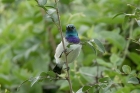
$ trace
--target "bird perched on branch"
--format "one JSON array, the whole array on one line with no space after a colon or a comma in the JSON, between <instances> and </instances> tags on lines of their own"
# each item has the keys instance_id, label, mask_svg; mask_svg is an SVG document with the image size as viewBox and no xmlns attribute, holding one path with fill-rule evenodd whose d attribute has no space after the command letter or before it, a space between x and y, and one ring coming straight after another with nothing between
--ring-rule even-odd
<instances>
[{"instance_id":1,"label":"bird perched on branch","mask_svg":"<svg viewBox=\"0 0 140 93\"><path fill-rule=\"evenodd\" d=\"M55 56L54 56L56 60L56 65L53 70L55 73L60 74L61 74L61 70L62 70L64 64L66 64L66 56L67 58L67 62L70 63L74 61L79 54L82 47L81 43L80 45L80 40L78 36L78 34L74 25L73 24L69 24L68 26L67 24L66 30L66 34L64 39L63 37L64 43L64 47L62 41L60 43L57 47L55 52ZM65 51L64 49L65 46ZM67 69L69 69L68 67Z\"/></svg>"}]
</instances>

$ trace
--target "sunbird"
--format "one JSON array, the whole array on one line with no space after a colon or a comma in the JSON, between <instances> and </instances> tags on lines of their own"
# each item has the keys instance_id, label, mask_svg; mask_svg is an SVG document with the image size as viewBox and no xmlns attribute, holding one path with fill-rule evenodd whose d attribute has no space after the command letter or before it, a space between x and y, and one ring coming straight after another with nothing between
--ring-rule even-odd
<instances>
[{"instance_id":1,"label":"sunbird","mask_svg":"<svg viewBox=\"0 0 140 93\"><path fill-rule=\"evenodd\" d=\"M55 55L54 56L56 61L56 65L53 70L55 73L60 74L61 74L62 69L64 64L66 64L66 56L67 58L67 62L70 63L74 61L80 53L82 46L80 43L80 39L79 39L77 31L74 25L72 24L68 24L66 27L66 33L64 39L63 37L64 43L65 50L64 51L62 40L58 45L55 51ZM67 69L69 69L68 67Z\"/></svg>"}]
</instances>

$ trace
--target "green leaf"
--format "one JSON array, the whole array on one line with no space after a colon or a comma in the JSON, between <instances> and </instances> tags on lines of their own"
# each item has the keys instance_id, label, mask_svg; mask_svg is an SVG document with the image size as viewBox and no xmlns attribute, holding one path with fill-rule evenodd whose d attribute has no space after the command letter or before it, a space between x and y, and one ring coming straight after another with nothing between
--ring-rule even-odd
<instances>
[{"instance_id":1,"label":"green leaf","mask_svg":"<svg viewBox=\"0 0 140 93\"><path fill-rule=\"evenodd\" d=\"M45 6L39 5L37 6L40 7L46 11L47 11L47 8Z\"/></svg>"},{"instance_id":2,"label":"green leaf","mask_svg":"<svg viewBox=\"0 0 140 93\"><path fill-rule=\"evenodd\" d=\"M140 9L138 8L135 9L135 14L136 18L135 16L136 20L138 20L139 22L140 18Z\"/></svg>"},{"instance_id":3,"label":"green leaf","mask_svg":"<svg viewBox=\"0 0 140 93\"><path fill-rule=\"evenodd\" d=\"M140 26L140 20L138 20L136 19L138 26Z\"/></svg>"},{"instance_id":4,"label":"green leaf","mask_svg":"<svg viewBox=\"0 0 140 93\"><path fill-rule=\"evenodd\" d=\"M48 74L47 75L48 71L47 73L45 72L41 72L39 76L44 77L46 77Z\"/></svg>"},{"instance_id":5,"label":"green leaf","mask_svg":"<svg viewBox=\"0 0 140 93\"><path fill-rule=\"evenodd\" d=\"M72 44L70 43L67 45L67 46L69 49Z\"/></svg>"},{"instance_id":6,"label":"green leaf","mask_svg":"<svg viewBox=\"0 0 140 93\"><path fill-rule=\"evenodd\" d=\"M111 19L113 19L120 15L125 14L122 12L117 14Z\"/></svg>"},{"instance_id":7,"label":"green leaf","mask_svg":"<svg viewBox=\"0 0 140 93\"><path fill-rule=\"evenodd\" d=\"M139 84L139 80L135 77L131 77L130 79L129 77L128 83L137 84Z\"/></svg>"},{"instance_id":8,"label":"green leaf","mask_svg":"<svg viewBox=\"0 0 140 93\"><path fill-rule=\"evenodd\" d=\"M84 79L88 81L89 82L95 82L95 79L92 78L97 76L97 74L100 75L102 71L104 71L106 68L102 66L99 66L98 69L98 73L97 71L97 67L81 67L79 70L79 71Z\"/></svg>"},{"instance_id":9,"label":"green leaf","mask_svg":"<svg viewBox=\"0 0 140 93\"><path fill-rule=\"evenodd\" d=\"M112 54L110 58L110 60L111 62L116 64L116 62L117 62L121 59L117 56L119 55L113 54Z\"/></svg>"},{"instance_id":10,"label":"green leaf","mask_svg":"<svg viewBox=\"0 0 140 93\"><path fill-rule=\"evenodd\" d=\"M133 9L136 9L136 7L130 4L128 4L126 5Z\"/></svg>"},{"instance_id":11,"label":"green leaf","mask_svg":"<svg viewBox=\"0 0 140 93\"><path fill-rule=\"evenodd\" d=\"M88 45L92 48L94 53L95 53L96 56L97 54L97 52L95 47L91 42L87 42Z\"/></svg>"},{"instance_id":12,"label":"green leaf","mask_svg":"<svg viewBox=\"0 0 140 93\"><path fill-rule=\"evenodd\" d=\"M40 76L36 76L38 77L33 78L30 80L28 81L31 81L31 87L37 82L40 80Z\"/></svg>"},{"instance_id":13,"label":"green leaf","mask_svg":"<svg viewBox=\"0 0 140 93\"><path fill-rule=\"evenodd\" d=\"M131 73L131 68L127 65L123 65L122 69L125 74L127 74Z\"/></svg>"},{"instance_id":14,"label":"green leaf","mask_svg":"<svg viewBox=\"0 0 140 93\"><path fill-rule=\"evenodd\" d=\"M98 50L103 53L105 53L105 49L102 43L97 39L90 40L93 42L97 45Z\"/></svg>"},{"instance_id":15,"label":"green leaf","mask_svg":"<svg viewBox=\"0 0 140 93\"><path fill-rule=\"evenodd\" d=\"M128 53L130 54L128 55L131 60L136 64L139 66L140 60L140 58L139 54L138 54L134 52L130 52L132 53Z\"/></svg>"},{"instance_id":16,"label":"green leaf","mask_svg":"<svg viewBox=\"0 0 140 93\"><path fill-rule=\"evenodd\" d=\"M16 1L14 0L2 0L2 3L8 3L10 4Z\"/></svg>"},{"instance_id":17,"label":"green leaf","mask_svg":"<svg viewBox=\"0 0 140 93\"><path fill-rule=\"evenodd\" d=\"M47 73L45 72L40 73L40 75L34 78L32 78L28 81L31 81L31 87L37 82L41 80L48 79L50 80L51 78L55 78L55 73L52 71L48 71Z\"/></svg>"},{"instance_id":18,"label":"green leaf","mask_svg":"<svg viewBox=\"0 0 140 93\"><path fill-rule=\"evenodd\" d=\"M138 78L140 78L140 73L138 73Z\"/></svg>"},{"instance_id":19,"label":"green leaf","mask_svg":"<svg viewBox=\"0 0 140 93\"><path fill-rule=\"evenodd\" d=\"M46 7L54 8L55 10L55 7L53 6L47 6L49 5L45 6Z\"/></svg>"},{"instance_id":20,"label":"green leaf","mask_svg":"<svg viewBox=\"0 0 140 93\"><path fill-rule=\"evenodd\" d=\"M68 4L74 0L60 0L60 2L64 4Z\"/></svg>"},{"instance_id":21,"label":"green leaf","mask_svg":"<svg viewBox=\"0 0 140 93\"><path fill-rule=\"evenodd\" d=\"M140 93L140 89L135 89L130 92L132 93Z\"/></svg>"},{"instance_id":22,"label":"green leaf","mask_svg":"<svg viewBox=\"0 0 140 93\"><path fill-rule=\"evenodd\" d=\"M109 68L112 68L114 66L109 62L107 62L102 59L96 58L98 59L96 59L98 64Z\"/></svg>"},{"instance_id":23,"label":"green leaf","mask_svg":"<svg viewBox=\"0 0 140 93\"><path fill-rule=\"evenodd\" d=\"M68 90L69 89L69 85L67 81L65 80L63 81L57 81L56 84L61 86L60 87L59 89L62 90L66 90L64 89Z\"/></svg>"},{"instance_id":24,"label":"green leaf","mask_svg":"<svg viewBox=\"0 0 140 93\"><path fill-rule=\"evenodd\" d=\"M126 41L125 41L124 37L123 37L119 34L119 30L117 29L111 32L112 31L103 31L99 33L99 34L105 38L108 42L114 45L114 47L116 47L120 49L121 50L123 50L124 49L126 45Z\"/></svg>"},{"instance_id":25,"label":"green leaf","mask_svg":"<svg viewBox=\"0 0 140 93\"><path fill-rule=\"evenodd\" d=\"M11 81L9 76L8 76L1 74L0 77L0 83L3 84L11 85Z\"/></svg>"},{"instance_id":26,"label":"green leaf","mask_svg":"<svg viewBox=\"0 0 140 93\"><path fill-rule=\"evenodd\" d=\"M56 10L52 8L50 9L48 9L47 12L49 15L54 14L52 13L56 12Z\"/></svg>"},{"instance_id":27,"label":"green leaf","mask_svg":"<svg viewBox=\"0 0 140 93\"><path fill-rule=\"evenodd\" d=\"M122 25L124 29L124 27L125 27L130 18L128 15L125 15L124 20Z\"/></svg>"},{"instance_id":28,"label":"green leaf","mask_svg":"<svg viewBox=\"0 0 140 93\"><path fill-rule=\"evenodd\" d=\"M99 81L99 82L103 83L107 83L111 82L111 79L108 77L102 77L104 78L100 78Z\"/></svg>"},{"instance_id":29,"label":"green leaf","mask_svg":"<svg viewBox=\"0 0 140 93\"><path fill-rule=\"evenodd\" d=\"M46 74L51 77L54 78L56 77L56 74L52 71L48 71Z\"/></svg>"},{"instance_id":30,"label":"green leaf","mask_svg":"<svg viewBox=\"0 0 140 93\"><path fill-rule=\"evenodd\" d=\"M82 90L84 93L92 87L90 86L84 86L82 89Z\"/></svg>"},{"instance_id":31,"label":"green leaf","mask_svg":"<svg viewBox=\"0 0 140 93\"><path fill-rule=\"evenodd\" d=\"M82 90L82 88L81 88L75 93L84 93Z\"/></svg>"},{"instance_id":32,"label":"green leaf","mask_svg":"<svg viewBox=\"0 0 140 93\"><path fill-rule=\"evenodd\" d=\"M39 46L39 44L36 44L32 46L27 50L26 50L25 54L25 58L28 58L30 54L31 53L35 51L36 51Z\"/></svg>"},{"instance_id":33,"label":"green leaf","mask_svg":"<svg viewBox=\"0 0 140 93\"><path fill-rule=\"evenodd\" d=\"M87 37L89 38L93 38L94 30L93 32L94 27L93 26L88 30Z\"/></svg>"},{"instance_id":34,"label":"green leaf","mask_svg":"<svg viewBox=\"0 0 140 93\"><path fill-rule=\"evenodd\" d=\"M90 86L85 86L81 88L75 93L84 93L92 87Z\"/></svg>"},{"instance_id":35,"label":"green leaf","mask_svg":"<svg viewBox=\"0 0 140 93\"><path fill-rule=\"evenodd\" d=\"M92 53L93 54L91 54L84 56L84 57L83 61L82 59L84 66L89 66L94 62L91 62L95 59L96 59L97 56L96 55Z\"/></svg>"},{"instance_id":36,"label":"green leaf","mask_svg":"<svg viewBox=\"0 0 140 93\"><path fill-rule=\"evenodd\" d=\"M47 2L47 0L37 0L39 5L42 6L44 6Z\"/></svg>"}]
</instances>

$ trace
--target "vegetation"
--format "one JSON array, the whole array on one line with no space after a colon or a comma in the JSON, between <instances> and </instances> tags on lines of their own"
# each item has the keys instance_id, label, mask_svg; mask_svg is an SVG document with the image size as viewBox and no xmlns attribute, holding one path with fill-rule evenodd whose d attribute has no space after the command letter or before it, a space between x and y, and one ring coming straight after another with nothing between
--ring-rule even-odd
<instances>
[{"instance_id":1,"label":"vegetation","mask_svg":"<svg viewBox=\"0 0 140 93\"><path fill-rule=\"evenodd\" d=\"M139 0L118 0L1 0L0 3L0 93L69 93L71 90L75 93L140 93L140 46L140 10L139 6L140 4ZM74 24L78 31L81 41L83 45L82 50L78 58L73 63L69 64L70 68L69 72L65 71L61 75L56 77L56 74L51 71L55 65L55 61L54 57L55 49L62 39L61 32L62 30L65 34L66 25L71 23ZM72 90L70 88L72 83ZM69 79L71 83L68 83Z\"/></svg>"}]
</instances>

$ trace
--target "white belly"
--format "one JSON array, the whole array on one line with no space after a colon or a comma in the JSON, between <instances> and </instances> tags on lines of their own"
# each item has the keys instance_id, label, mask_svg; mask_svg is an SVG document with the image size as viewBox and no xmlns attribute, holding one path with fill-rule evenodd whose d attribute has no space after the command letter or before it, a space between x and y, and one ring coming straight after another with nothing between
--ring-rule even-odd
<instances>
[{"instance_id":1,"label":"white belly","mask_svg":"<svg viewBox=\"0 0 140 93\"><path fill-rule=\"evenodd\" d=\"M72 62L76 59L80 52L82 47L82 45L78 44L70 44L72 45L68 46L69 43L64 40L65 46L66 49L68 54L67 57L67 61L68 63ZM66 63L66 58L64 53L62 52L64 51L62 42L57 46L55 55L56 63L59 64L64 64L65 61ZM60 56L61 54L61 58Z\"/></svg>"}]
</instances>

